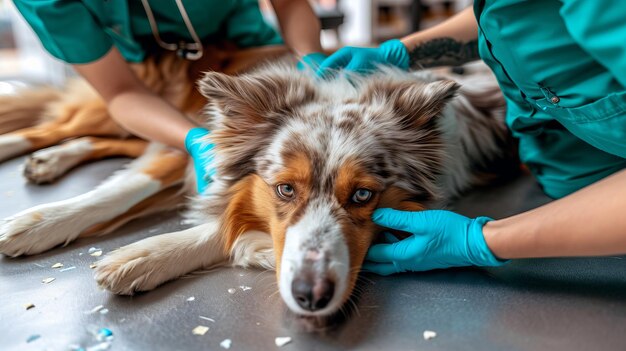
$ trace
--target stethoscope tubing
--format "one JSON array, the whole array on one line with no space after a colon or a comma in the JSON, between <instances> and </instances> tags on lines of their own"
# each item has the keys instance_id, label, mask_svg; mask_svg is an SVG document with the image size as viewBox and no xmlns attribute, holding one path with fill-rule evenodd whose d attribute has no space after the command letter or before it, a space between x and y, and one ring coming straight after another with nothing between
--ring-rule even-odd
<instances>
[{"instance_id":1,"label":"stethoscope tubing","mask_svg":"<svg viewBox=\"0 0 626 351\"><path fill-rule=\"evenodd\" d=\"M194 41L194 43L189 43L182 41L179 44L166 42L160 37L156 20L149 4L148 0L141 0L145 11L154 37L158 45L164 49L171 51L176 51L179 56L189 60L199 60L203 55L203 46L201 41L196 32L184 6L181 0L175 0L177 6L180 14L190 35Z\"/></svg>"}]
</instances>

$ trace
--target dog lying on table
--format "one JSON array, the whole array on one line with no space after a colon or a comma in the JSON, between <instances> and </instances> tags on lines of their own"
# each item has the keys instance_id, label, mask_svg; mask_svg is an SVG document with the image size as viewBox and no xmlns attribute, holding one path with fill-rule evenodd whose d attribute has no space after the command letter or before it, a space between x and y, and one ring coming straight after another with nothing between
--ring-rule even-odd
<instances>
[{"instance_id":1,"label":"dog lying on table","mask_svg":"<svg viewBox=\"0 0 626 351\"><path fill-rule=\"evenodd\" d=\"M104 157L124 156L136 159L92 191L69 199L34 207L5 220L0 226L0 252L9 256L36 254L85 236L107 234L131 220L186 203L192 228L173 233L157 235L117 249L99 261L94 273L97 284L119 295L148 290L193 271L223 265L275 269L281 296L290 310L301 316L316 317L330 316L339 311L352 294L367 250L380 231L369 218L377 207L390 207L403 210L422 210L484 180L486 166L509 155L501 149L510 141L503 121L504 101L493 78L481 76L466 85L425 72L410 74L385 67L367 77L339 75L331 80L315 80L309 73L296 70L291 63L257 63L262 58L275 58L284 54L284 48L264 49L215 54L210 71L199 80L197 91L192 84L197 67L171 56L150 60L136 67L136 72L151 89L212 131L217 173L205 194L193 196L193 175L186 153L161 145L134 138L118 127L108 115L105 105L83 81L74 82L64 91L41 90L26 92L16 97L2 97L0 116L0 160L35 151L26 162L25 176L35 183L52 181L74 166ZM24 124L24 118L31 118L33 126L15 131L16 120ZM46 116L45 122L37 124L32 117Z\"/></svg>"}]
</instances>

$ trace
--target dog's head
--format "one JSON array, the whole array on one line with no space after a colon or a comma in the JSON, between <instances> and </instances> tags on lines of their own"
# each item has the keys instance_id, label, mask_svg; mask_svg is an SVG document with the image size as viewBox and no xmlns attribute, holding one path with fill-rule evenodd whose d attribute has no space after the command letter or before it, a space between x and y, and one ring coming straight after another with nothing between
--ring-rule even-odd
<instances>
[{"instance_id":1,"label":"dog's head","mask_svg":"<svg viewBox=\"0 0 626 351\"><path fill-rule=\"evenodd\" d=\"M227 184L229 203L223 210L227 244L231 246L238 235L251 230L271 233L276 261L276 270L281 296L291 310L300 315L323 316L337 312L351 295L366 253L379 229L372 223L371 214L378 206L417 211L437 196L436 177L442 161L442 142L435 119L456 90L456 84L449 81L424 82L388 69L366 79L359 78L316 81L300 72L282 67L271 67L257 72L236 77L217 73L208 73L200 84L200 90L210 101L208 110L212 116L212 140L216 143L218 175Z\"/></svg>"}]
</instances>

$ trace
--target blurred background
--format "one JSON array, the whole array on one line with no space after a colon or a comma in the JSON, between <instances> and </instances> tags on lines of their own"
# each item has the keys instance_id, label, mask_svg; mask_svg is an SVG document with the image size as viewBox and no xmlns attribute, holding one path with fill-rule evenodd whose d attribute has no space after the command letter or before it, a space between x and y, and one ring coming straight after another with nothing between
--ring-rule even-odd
<instances>
[{"instance_id":1,"label":"blurred background","mask_svg":"<svg viewBox=\"0 0 626 351\"><path fill-rule=\"evenodd\" d=\"M317 0L311 2L322 23L322 45L326 48L331 49L347 45L371 46L388 39L400 37L414 31L434 25L446 19L471 4L472 0ZM24 21L10 0L0 0L0 94L12 93L22 83L61 85L73 72L62 63L52 58L46 53L28 25ZM268 21L276 25L276 20L268 0L261 0L260 5Z\"/></svg>"}]
</instances>

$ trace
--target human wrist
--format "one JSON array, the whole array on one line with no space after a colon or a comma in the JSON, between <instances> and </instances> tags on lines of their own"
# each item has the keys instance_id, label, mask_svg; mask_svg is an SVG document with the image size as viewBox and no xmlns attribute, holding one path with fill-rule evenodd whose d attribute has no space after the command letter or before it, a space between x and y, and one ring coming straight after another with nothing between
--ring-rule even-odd
<instances>
[{"instance_id":1,"label":"human wrist","mask_svg":"<svg viewBox=\"0 0 626 351\"><path fill-rule=\"evenodd\" d=\"M470 225L468 236L469 257L473 264L477 266L500 266L509 262L509 260L499 258L491 249L488 243L487 235L485 231L489 232L489 238L493 235L490 224L495 222L492 218L486 217L480 217L473 219Z\"/></svg>"},{"instance_id":2,"label":"human wrist","mask_svg":"<svg viewBox=\"0 0 626 351\"><path fill-rule=\"evenodd\" d=\"M302 59L309 57L324 57L328 56L321 51L311 51L313 52L309 52L303 55L302 54Z\"/></svg>"},{"instance_id":3,"label":"human wrist","mask_svg":"<svg viewBox=\"0 0 626 351\"><path fill-rule=\"evenodd\" d=\"M291 46L291 51L296 55L302 57L312 54L317 53L323 53L324 51L320 43L319 42L315 43L302 42L298 42L297 45L295 45Z\"/></svg>"},{"instance_id":4,"label":"human wrist","mask_svg":"<svg viewBox=\"0 0 626 351\"><path fill-rule=\"evenodd\" d=\"M301 71L312 70L313 72L317 71L320 67L322 63L328 56L320 52L312 52L301 57L297 63L296 68Z\"/></svg>"},{"instance_id":5,"label":"human wrist","mask_svg":"<svg viewBox=\"0 0 626 351\"><path fill-rule=\"evenodd\" d=\"M379 47L384 53L384 58L387 62L391 63L400 68L407 70L409 67L409 56L407 48L401 40L397 39L392 39L382 43Z\"/></svg>"}]
</instances>

